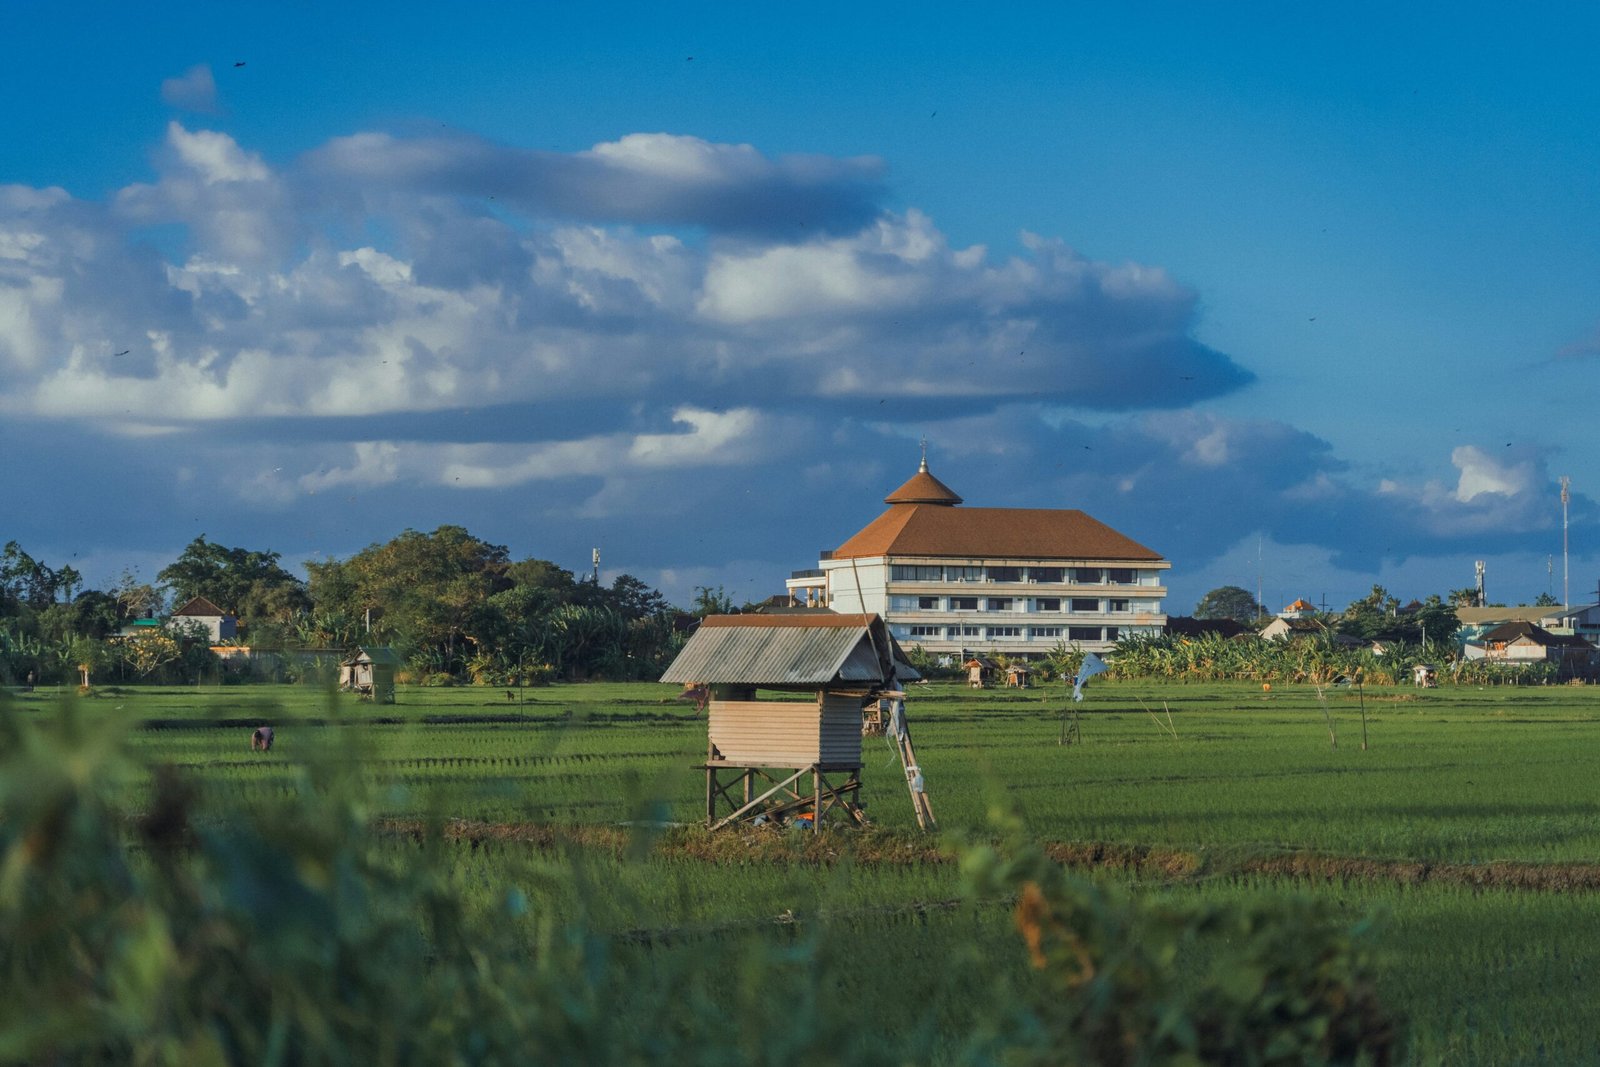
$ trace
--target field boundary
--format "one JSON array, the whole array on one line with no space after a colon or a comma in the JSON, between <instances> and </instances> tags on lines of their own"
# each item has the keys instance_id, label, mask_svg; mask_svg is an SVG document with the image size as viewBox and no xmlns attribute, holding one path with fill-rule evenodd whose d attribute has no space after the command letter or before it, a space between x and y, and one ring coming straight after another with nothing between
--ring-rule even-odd
<instances>
[{"instance_id":1,"label":"field boundary","mask_svg":"<svg viewBox=\"0 0 1600 1067\"><path fill-rule=\"evenodd\" d=\"M1380 859L1284 849L1263 853L1237 849L1193 850L1103 842L1047 842L1042 845L1052 860L1072 869L1126 872L1174 883L1237 877L1269 877L1294 882L1327 884L1349 882L1434 885L1560 893L1600 891L1600 863L1542 863L1523 861L1472 863ZM491 843L521 844L542 850L593 849L618 855L636 848L640 832L655 834L649 855L715 864L750 863L825 865L844 863L897 866L944 865L956 862L948 848L921 839L894 834L802 835L800 839L778 832L758 830L710 835L681 825L650 829L533 823L495 823L449 819L439 827L446 839L477 845ZM412 819L387 819L376 825L380 833L417 838L428 834L428 823Z\"/></svg>"}]
</instances>

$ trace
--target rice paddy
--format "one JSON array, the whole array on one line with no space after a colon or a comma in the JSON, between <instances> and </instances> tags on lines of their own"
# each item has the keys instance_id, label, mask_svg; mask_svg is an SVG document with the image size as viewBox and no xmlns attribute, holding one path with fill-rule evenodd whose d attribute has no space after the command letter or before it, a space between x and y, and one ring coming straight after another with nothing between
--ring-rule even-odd
<instances>
[{"instance_id":1,"label":"rice paddy","mask_svg":"<svg viewBox=\"0 0 1600 1067\"><path fill-rule=\"evenodd\" d=\"M1600 825L1600 690L1588 687L1317 690L1310 686L1188 685L1097 681L1083 706L1077 744L1058 745L1065 694L1058 688L1020 692L921 686L908 707L941 836L918 835L894 754L881 740L866 739L864 781L870 831L703 833L704 779L690 766L705 754L705 723L667 687L643 685L554 686L518 691L402 688L399 705L381 708L295 687L105 690L85 702L95 715L124 719L142 764L176 763L209 789L264 796L287 787L298 762L332 750L357 763L380 807L378 822L403 850L407 828L429 819L450 825L462 894L497 897L552 863L580 872L558 904L617 934L617 970L694 966L709 941L726 946L816 931L810 950L859 952L862 988L818 994L842 999L890 985L929 1004L947 1033L895 1038L942 1059L974 1055L974 1027L1026 981L1026 964L1006 907L963 903L949 842L996 837L1008 817L1059 859L1108 882L1169 899L1243 900L1310 895L1352 919L1379 915L1380 993L1406 1021L1415 1062L1582 1062L1600 1059L1600 1024L1589 1017L1587 991L1600 977ZM266 756L248 751L249 730L263 721L277 726L278 746ZM128 807L142 805L145 786L133 782ZM23 697L23 707L45 707L52 695Z\"/></svg>"}]
</instances>

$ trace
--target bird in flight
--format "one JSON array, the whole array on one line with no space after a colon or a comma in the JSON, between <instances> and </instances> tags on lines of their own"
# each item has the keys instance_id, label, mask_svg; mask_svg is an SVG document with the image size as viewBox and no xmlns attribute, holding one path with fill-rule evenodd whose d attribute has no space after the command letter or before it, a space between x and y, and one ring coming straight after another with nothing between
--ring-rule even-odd
<instances>
[{"instance_id":1,"label":"bird in flight","mask_svg":"<svg viewBox=\"0 0 1600 1067\"><path fill-rule=\"evenodd\" d=\"M242 68L246 66L246 61L237 61L233 63L233 68Z\"/></svg>"}]
</instances>

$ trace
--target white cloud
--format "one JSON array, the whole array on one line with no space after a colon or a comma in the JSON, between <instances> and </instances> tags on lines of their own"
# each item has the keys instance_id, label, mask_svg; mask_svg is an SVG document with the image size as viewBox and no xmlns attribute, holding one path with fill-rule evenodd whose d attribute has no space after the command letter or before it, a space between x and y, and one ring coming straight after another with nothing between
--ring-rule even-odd
<instances>
[{"instance_id":1,"label":"white cloud","mask_svg":"<svg viewBox=\"0 0 1600 1067\"><path fill-rule=\"evenodd\" d=\"M192 67L181 76L163 80L160 91L162 99L168 105L190 111L210 114L217 110L216 85L209 64L200 64Z\"/></svg>"},{"instance_id":2,"label":"white cloud","mask_svg":"<svg viewBox=\"0 0 1600 1067\"><path fill-rule=\"evenodd\" d=\"M1530 458L1507 462L1499 459L1474 446L1466 445L1453 449L1450 462L1461 471L1454 497L1463 503L1470 502L1484 494L1489 493L1511 496L1528 491L1534 483L1535 464Z\"/></svg>"},{"instance_id":3,"label":"white cloud","mask_svg":"<svg viewBox=\"0 0 1600 1067\"><path fill-rule=\"evenodd\" d=\"M310 493L345 485L371 486L387 484L396 481L399 476L399 447L392 442L378 441L374 442L358 442L353 445L354 461L349 467L336 468L308 473L296 479L299 487Z\"/></svg>"}]
</instances>

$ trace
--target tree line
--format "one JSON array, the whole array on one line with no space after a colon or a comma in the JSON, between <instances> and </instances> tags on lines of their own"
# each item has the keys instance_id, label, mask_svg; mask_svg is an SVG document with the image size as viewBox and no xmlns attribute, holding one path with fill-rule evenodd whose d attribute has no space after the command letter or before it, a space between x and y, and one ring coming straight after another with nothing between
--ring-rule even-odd
<instances>
[{"instance_id":1,"label":"tree line","mask_svg":"<svg viewBox=\"0 0 1600 1067\"><path fill-rule=\"evenodd\" d=\"M199 536L149 584L127 572L107 589L89 589L73 567L51 568L11 541L0 554L0 680L12 684L65 682L78 678L81 665L97 678L131 681L185 682L269 671L276 677L299 678L355 645L384 645L397 650L415 681L514 685L558 678L628 680L657 677L682 645L688 617L654 588L626 573L605 585L539 558L513 559L506 547L481 540L460 526L446 525L428 533L411 530L342 559L307 563L305 580L283 568L280 553L222 545ZM200 596L238 618L239 634L231 642L269 655L227 660L227 670L195 627L136 625ZM722 589L697 589L695 614L733 608Z\"/></svg>"},{"instance_id":2,"label":"tree line","mask_svg":"<svg viewBox=\"0 0 1600 1067\"><path fill-rule=\"evenodd\" d=\"M1311 617L1328 633L1370 642L1448 643L1461 626L1455 609L1475 605L1476 591L1472 589L1453 590L1447 596L1433 595L1404 605L1382 585L1375 583L1368 594L1351 602L1342 612L1315 612ZM1211 621L1230 620L1260 629L1274 618L1246 589L1229 585L1209 591L1197 604L1194 613L1196 619Z\"/></svg>"}]
</instances>

